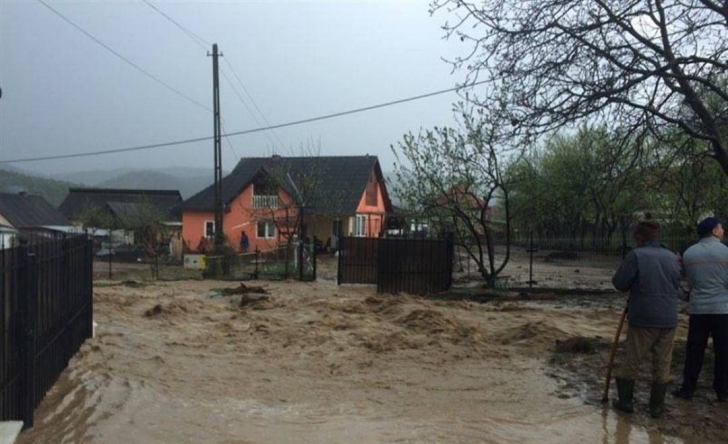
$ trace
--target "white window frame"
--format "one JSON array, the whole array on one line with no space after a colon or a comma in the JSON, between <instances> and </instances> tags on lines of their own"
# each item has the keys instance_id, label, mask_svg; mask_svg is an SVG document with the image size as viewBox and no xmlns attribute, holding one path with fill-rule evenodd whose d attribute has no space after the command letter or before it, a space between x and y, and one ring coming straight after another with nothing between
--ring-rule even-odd
<instances>
[{"instance_id":1,"label":"white window frame","mask_svg":"<svg viewBox=\"0 0 728 444\"><path fill-rule=\"evenodd\" d=\"M211 238L214 237L215 231L216 233L215 221L213 220L207 220L204 222L203 229L203 237ZM212 235L208 235L208 228L207 230L208 224L212 224Z\"/></svg>"},{"instance_id":2,"label":"white window frame","mask_svg":"<svg viewBox=\"0 0 728 444\"><path fill-rule=\"evenodd\" d=\"M258 221L256 224L256 239L276 239L276 229L275 224L271 221ZM264 232L265 235L261 237L259 234L259 224L265 224Z\"/></svg>"},{"instance_id":3,"label":"white window frame","mask_svg":"<svg viewBox=\"0 0 728 444\"><path fill-rule=\"evenodd\" d=\"M366 237L366 231L367 215L362 215L358 214L354 216L354 229L353 231L354 237Z\"/></svg>"}]
</instances>

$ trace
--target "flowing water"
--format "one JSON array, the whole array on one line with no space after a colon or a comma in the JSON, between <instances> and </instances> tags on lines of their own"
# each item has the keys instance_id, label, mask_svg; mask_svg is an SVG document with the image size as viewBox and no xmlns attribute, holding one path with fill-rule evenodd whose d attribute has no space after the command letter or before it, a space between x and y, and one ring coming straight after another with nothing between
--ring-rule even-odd
<instances>
[{"instance_id":1,"label":"flowing water","mask_svg":"<svg viewBox=\"0 0 728 444\"><path fill-rule=\"evenodd\" d=\"M465 303L441 303L406 297L391 299L377 297L370 288L354 287L343 290L330 283L305 284L293 283L268 284L273 299L242 309L226 298L209 298L217 282L185 282L148 285L144 288L108 287L96 289L98 336L85 345L36 412L36 427L23 433L19 443L441 443L674 443L691 442L662 434L658 423L638 423L578 397L558 397L558 381L547 376L544 346L579 329L575 319L581 316L582 328L612 328L619 312L605 309L598 322L593 309L558 316L559 310L479 307Z\"/></svg>"}]
</instances>

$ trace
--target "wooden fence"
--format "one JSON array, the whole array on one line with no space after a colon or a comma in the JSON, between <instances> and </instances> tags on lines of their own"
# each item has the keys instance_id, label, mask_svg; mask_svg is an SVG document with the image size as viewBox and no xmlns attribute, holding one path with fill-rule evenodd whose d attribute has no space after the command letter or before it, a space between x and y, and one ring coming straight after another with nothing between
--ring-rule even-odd
<instances>
[{"instance_id":1,"label":"wooden fence","mask_svg":"<svg viewBox=\"0 0 728 444\"><path fill-rule=\"evenodd\" d=\"M26 428L33 426L33 413L84 341L92 335L92 263L93 255L91 243L85 235L68 237L43 235L26 240L25 244L0 250L0 355L0 420L22 420Z\"/></svg>"}]
</instances>

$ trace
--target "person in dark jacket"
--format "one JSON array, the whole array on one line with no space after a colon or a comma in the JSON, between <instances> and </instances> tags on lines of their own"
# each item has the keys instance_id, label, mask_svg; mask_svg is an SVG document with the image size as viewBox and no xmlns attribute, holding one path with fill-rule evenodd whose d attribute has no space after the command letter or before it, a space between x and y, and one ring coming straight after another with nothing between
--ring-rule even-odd
<instances>
[{"instance_id":1,"label":"person in dark jacket","mask_svg":"<svg viewBox=\"0 0 728 444\"><path fill-rule=\"evenodd\" d=\"M614 404L615 409L632 414L634 387L640 364L649 355L652 363L652 383L649 407L652 418L660 418L664 413L665 394L670 380L670 370L675 332L678 320L678 293L680 278L680 267L678 257L660 245L659 238L660 224L655 220L646 220L638 224L634 234L638 247L628 253L613 278L613 285L617 290L630 293L628 305L629 320L624 361L616 380L619 398Z\"/></svg>"},{"instance_id":2,"label":"person in dark jacket","mask_svg":"<svg viewBox=\"0 0 728 444\"><path fill-rule=\"evenodd\" d=\"M686 356L682 386L675 392L675 396L685 399L692 399L702 367L708 337L712 335L713 339L715 361L713 387L719 402L728 402L728 247L721 243L724 233L723 225L716 219L710 216L699 223L697 229L700 241L686 250L683 256L683 264L690 289L688 310L689 314L689 327L686 348Z\"/></svg>"},{"instance_id":3,"label":"person in dark jacket","mask_svg":"<svg viewBox=\"0 0 728 444\"><path fill-rule=\"evenodd\" d=\"M247 253L249 249L249 239L247 234L244 230L241 232L240 243L240 248L242 253Z\"/></svg>"}]
</instances>

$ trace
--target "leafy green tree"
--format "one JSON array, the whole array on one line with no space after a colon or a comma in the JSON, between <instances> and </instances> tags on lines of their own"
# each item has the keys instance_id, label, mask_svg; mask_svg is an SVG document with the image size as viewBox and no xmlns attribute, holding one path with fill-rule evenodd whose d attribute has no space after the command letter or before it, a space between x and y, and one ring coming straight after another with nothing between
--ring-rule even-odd
<instances>
[{"instance_id":1,"label":"leafy green tree","mask_svg":"<svg viewBox=\"0 0 728 444\"><path fill-rule=\"evenodd\" d=\"M526 230L534 230L538 235L548 237L564 237L581 240L582 244L589 238L592 247L603 248L610 244L613 235L619 228L623 235L630 226L637 211L646 209L645 188L642 171L643 165L638 148L624 149L625 144L644 145L644 140L637 138L625 141L625 137L608 131L603 127L581 126L575 134L557 136L548 141L543 149L531 153L509 167L509 174L513 176L512 199L517 227Z\"/></svg>"},{"instance_id":2,"label":"leafy green tree","mask_svg":"<svg viewBox=\"0 0 728 444\"><path fill-rule=\"evenodd\" d=\"M511 212L510 207L510 185L504 164L511 153L499 143L498 125L495 120L478 113L472 113L461 109L462 129L436 128L424 131L417 135L407 134L393 151L397 158L395 169L398 185L395 191L402 199L405 207L410 213L430 221L438 231L452 231L457 241L476 264L482 277L490 287L495 286L496 279L506 266L510 257ZM504 256L496 257L496 238L505 237L505 251ZM493 212L497 202L502 209L502 220L496 221Z\"/></svg>"}]
</instances>

